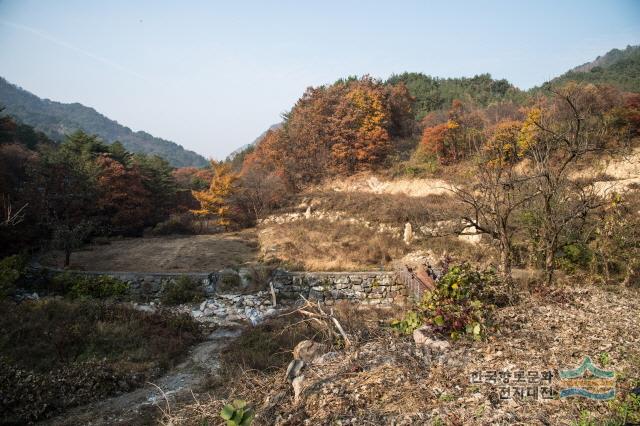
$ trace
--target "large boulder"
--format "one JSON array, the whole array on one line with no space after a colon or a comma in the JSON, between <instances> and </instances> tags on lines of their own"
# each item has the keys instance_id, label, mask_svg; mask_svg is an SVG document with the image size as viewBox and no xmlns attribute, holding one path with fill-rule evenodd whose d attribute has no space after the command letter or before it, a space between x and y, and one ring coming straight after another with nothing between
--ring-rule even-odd
<instances>
[{"instance_id":1,"label":"large boulder","mask_svg":"<svg viewBox=\"0 0 640 426\"><path fill-rule=\"evenodd\" d=\"M294 359L302 360L307 364L313 364L315 360L325 354L329 349L328 345L312 341L313 340L303 340L297 344L293 351L293 355Z\"/></svg>"},{"instance_id":2,"label":"large boulder","mask_svg":"<svg viewBox=\"0 0 640 426\"><path fill-rule=\"evenodd\" d=\"M433 353L441 353L446 351L452 346L449 342L435 335L431 327L427 325L423 325L423 326L413 331L413 340L417 346L423 349L427 349Z\"/></svg>"}]
</instances>

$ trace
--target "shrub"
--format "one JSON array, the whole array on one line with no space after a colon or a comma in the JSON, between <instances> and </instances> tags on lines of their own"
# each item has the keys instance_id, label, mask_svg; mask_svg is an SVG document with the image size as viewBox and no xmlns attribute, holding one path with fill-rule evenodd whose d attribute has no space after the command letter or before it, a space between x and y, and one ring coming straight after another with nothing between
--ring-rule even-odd
<instances>
[{"instance_id":1,"label":"shrub","mask_svg":"<svg viewBox=\"0 0 640 426\"><path fill-rule=\"evenodd\" d=\"M217 285L217 290L221 292L226 292L239 291L241 287L241 279L239 275L234 273L225 273L220 276L219 281Z\"/></svg>"},{"instance_id":2,"label":"shrub","mask_svg":"<svg viewBox=\"0 0 640 426\"><path fill-rule=\"evenodd\" d=\"M484 332L486 321L486 312L488 308L481 300L487 296L482 289L486 284L490 286L498 280L492 270L482 272L472 269L468 264L464 263L450 269L444 276L439 279L434 290L424 294L423 299L413 311L409 311L402 320L392 321L392 327L406 334L410 333L422 325L429 325L437 332L455 339L466 335L478 340Z\"/></svg>"},{"instance_id":3,"label":"shrub","mask_svg":"<svg viewBox=\"0 0 640 426\"><path fill-rule=\"evenodd\" d=\"M0 357L0 392L3 397L0 401L0 411L2 415L0 423L5 424L30 424L35 421L53 416L68 407L75 405L80 401L87 403L94 400L107 397L143 384L142 376L115 371L104 362L97 361L74 364L43 373L22 369Z\"/></svg>"},{"instance_id":4,"label":"shrub","mask_svg":"<svg viewBox=\"0 0 640 426\"><path fill-rule=\"evenodd\" d=\"M15 291L15 286L24 274L27 262L25 256L14 255L0 260L0 298L8 297L10 295Z\"/></svg>"},{"instance_id":5,"label":"shrub","mask_svg":"<svg viewBox=\"0 0 640 426\"><path fill-rule=\"evenodd\" d=\"M159 223L152 229L151 234L159 236L166 235L190 235L195 233L192 217L188 214L177 214L172 216L168 219Z\"/></svg>"},{"instance_id":6,"label":"shrub","mask_svg":"<svg viewBox=\"0 0 640 426\"><path fill-rule=\"evenodd\" d=\"M202 301L205 297L204 290L199 282L193 280L187 276L183 275L174 281L169 281L165 286L161 298L161 302L166 305L175 305L185 303L193 303Z\"/></svg>"},{"instance_id":7,"label":"shrub","mask_svg":"<svg viewBox=\"0 0 640 426\"><path fill-rule=\"evenodd\" d=\"M127 293L128 288L128 284L122 281L112 277L104 275L96 276L89 276L65 272L57 275L52 278L53 291L69 296L73 299L81 297L91 297L100 299L121 297Z\"/></svg>"},{"instance_id":8,"label":"shrub","mask_svg":"<svg viewBox=\"0 0 640 426\"><path fill-rule=\"evenodd\" d=\"M558 261L559 267L568 273L573 274L578 270L588 266L592 258L592 252L587 245L577 242L567 244L562 247L562 254L559 256Z\"/></svg>"},{"instance_id":9,"label":"shrub","mask_svg":"<svg viewBox=\"0 0 640 426\"><path fill-rule=\"evenodd\" d=\"M0 301L0 399L0 424L25 424L53 415L69 407L131 390L175 364L191 345L202 338L198 325L188 314L148 313L135 310L128 305L94 300L60 300L48 299L18 303Z\"/></svg>"}]
</instances>

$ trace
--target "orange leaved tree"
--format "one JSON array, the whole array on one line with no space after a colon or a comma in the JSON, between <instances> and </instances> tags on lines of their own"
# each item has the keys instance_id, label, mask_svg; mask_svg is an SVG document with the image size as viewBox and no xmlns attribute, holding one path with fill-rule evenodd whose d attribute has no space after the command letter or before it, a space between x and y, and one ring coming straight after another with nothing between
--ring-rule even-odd
<instances>
[{"instance_id":1,"label":"orange leaved tree","mask_svg":"<svg viewBox=\"0 0 640 426\"><path fill-rule=\"evenodd\" d=\"M229 164L211 160L211 166L213 170L213 176L209 188L203 191L192 191L193 195L200 204L200 208L195 210L190 210L193 214L204 219L215 218L217 225L227 227L231 224L232 218L232 210L229 202L230 198L237 190L237 175L233 173Z\"/></svg>"},{"instance_id":2,"label":"orange leaved tree","mask_svg":"<svg viewBox=\"0 0 640 426\"><path fill-rule=\"evenodd\" d=\"M386 104L382 88L370 79L363 79L342 98L332 118L331 136L332 142L331 150L333 167L340 172L352 173L360 169L368 168L383 161L391 150L387 128L389 120L389 110Z\"/></svg>"}]
</instances>

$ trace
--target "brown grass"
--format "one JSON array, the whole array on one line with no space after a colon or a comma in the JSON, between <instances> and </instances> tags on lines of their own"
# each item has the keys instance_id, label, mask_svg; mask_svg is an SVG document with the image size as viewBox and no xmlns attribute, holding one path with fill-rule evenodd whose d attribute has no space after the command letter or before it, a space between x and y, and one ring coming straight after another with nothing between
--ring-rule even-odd
<instances>
[{"instance_id":1,"label":"brown grass","mask_svg":"<svg viewBox=\"0 0 640 426\"><path fill-rule=\"evenodd\" d=\"M174 236L112 240L107 244L92 244L71 255L71 269L102 271L169 272L211 272L227 267L231 267L256 260L257 252L256 236L254 230L246 230L242 232L207 235L183 236ZM44 266L61 267L63 263L63 254L57 250L46 254L41 260Z\"/></svg>"},{"instance_id":2,"label":"brown grass","mask_svg":"<svg viewBox=\"0 0 640 426\"><path fill-rule=\"evenodd\" d=\"M229 398L246 399L258 412L254 425L272 424L279 415L283 425L299 425L308 419L314 425L331 425L341 422L351 424L442 424L461 425L494 424L574 424L585 410L599 424L623 424L613 405L581 398L545 400L517 399L502 401L492 398L496 391L492 384L471 384L470 378L473 371L504 370L554 371L553 387L557 391L563 388L556 371L580 365L585 356L590 356L600 367L617 372L618 404L640 381L640 334L638 292L623 288L613 292L589 286L582 288L555 288L548 292L528 294L516 305L496 309L492 327L485 340L452 340L449 355L443 363L426 364L417 356L412 339L380 331L341 353L338 358L326 364L304 368L303 393L299 401L294 400L291 385L285 381L283 369L267 372L246 370L229 382L228 393L197 397L198 402L175 408L171 415L164 418L165 424L217 424L219 410ZM606 366L599 358L603 353L608 355ZM640 415L636 408L633 419ZM617 418L618 422L606 422Z\"/></svg>"},{"instance_id":3,"label":"brown grass","mask_svg":"<svg viewBox=\"0 0 640 426\"><path fill-rule=\"evenodd\" d=\"M282 263L291 269L322 271L372 270L388 267L393 260L401 257L409 250L399 236L376 232L375 230L354 224L334 223L324 220L313 220L313 219L266 227L259 232L259 239L265 260Z\"/></svg>"},{"instance_id":4,"label":"brown grass","mask_svg":"<svg viewBox=\"0 0 640 426\"><path fill-rule=\"evenodd\" d=\"M348 216L360 218L375 223L384 223L392 225L403 225L407 222L414 224L421 224L433 221L446 220L455 217L456 211L462 207L457 199L449 195L432 195L420 197L414 197L403 194L378 194L366 192L341 192L333 191L328 192L305 194L304 196L321 202L317 209L328 211L344 211Z\"/></svg>"},{"instance_id":5,"label":"brown grass","mask_svg":"<svg viewBox=\"0 0 640 426\"><path fill-rule=\"evenodd\" d=\"M488 244L476 245L470 244L460 239L454 235L448 236L427 238L419 242L420 247L432 252L436 258L441 258L448 254L454 261L467 261L482 266L486 266L491 263L497 261L498 257L498 253L495 247Z\"/></svg>"}]
</instances>

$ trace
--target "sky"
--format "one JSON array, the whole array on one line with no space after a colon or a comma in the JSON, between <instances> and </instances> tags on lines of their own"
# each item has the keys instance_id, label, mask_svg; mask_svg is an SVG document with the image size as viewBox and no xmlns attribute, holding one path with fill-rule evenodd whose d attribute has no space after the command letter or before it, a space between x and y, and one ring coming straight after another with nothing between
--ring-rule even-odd
<instances>
[{"instance_id":1,"label":"sky","mask_svg":"<svg viewBox=\"0 0 640 426\"><path fill-rule=\"evenodd\" d=\"M526 90L610 50L640 43L640 0L522 1L302 1L172 1L0 0L0 76L40 97L68 103L78 101L135 130L141 130L176 142L207 157L221 159L244 144L250 143L291 108L307 87L331 83L341 77L366 74L384 79L394 73L413 71L441 77L471 76L487 72Z\"/></svg>"}]
</instances>

